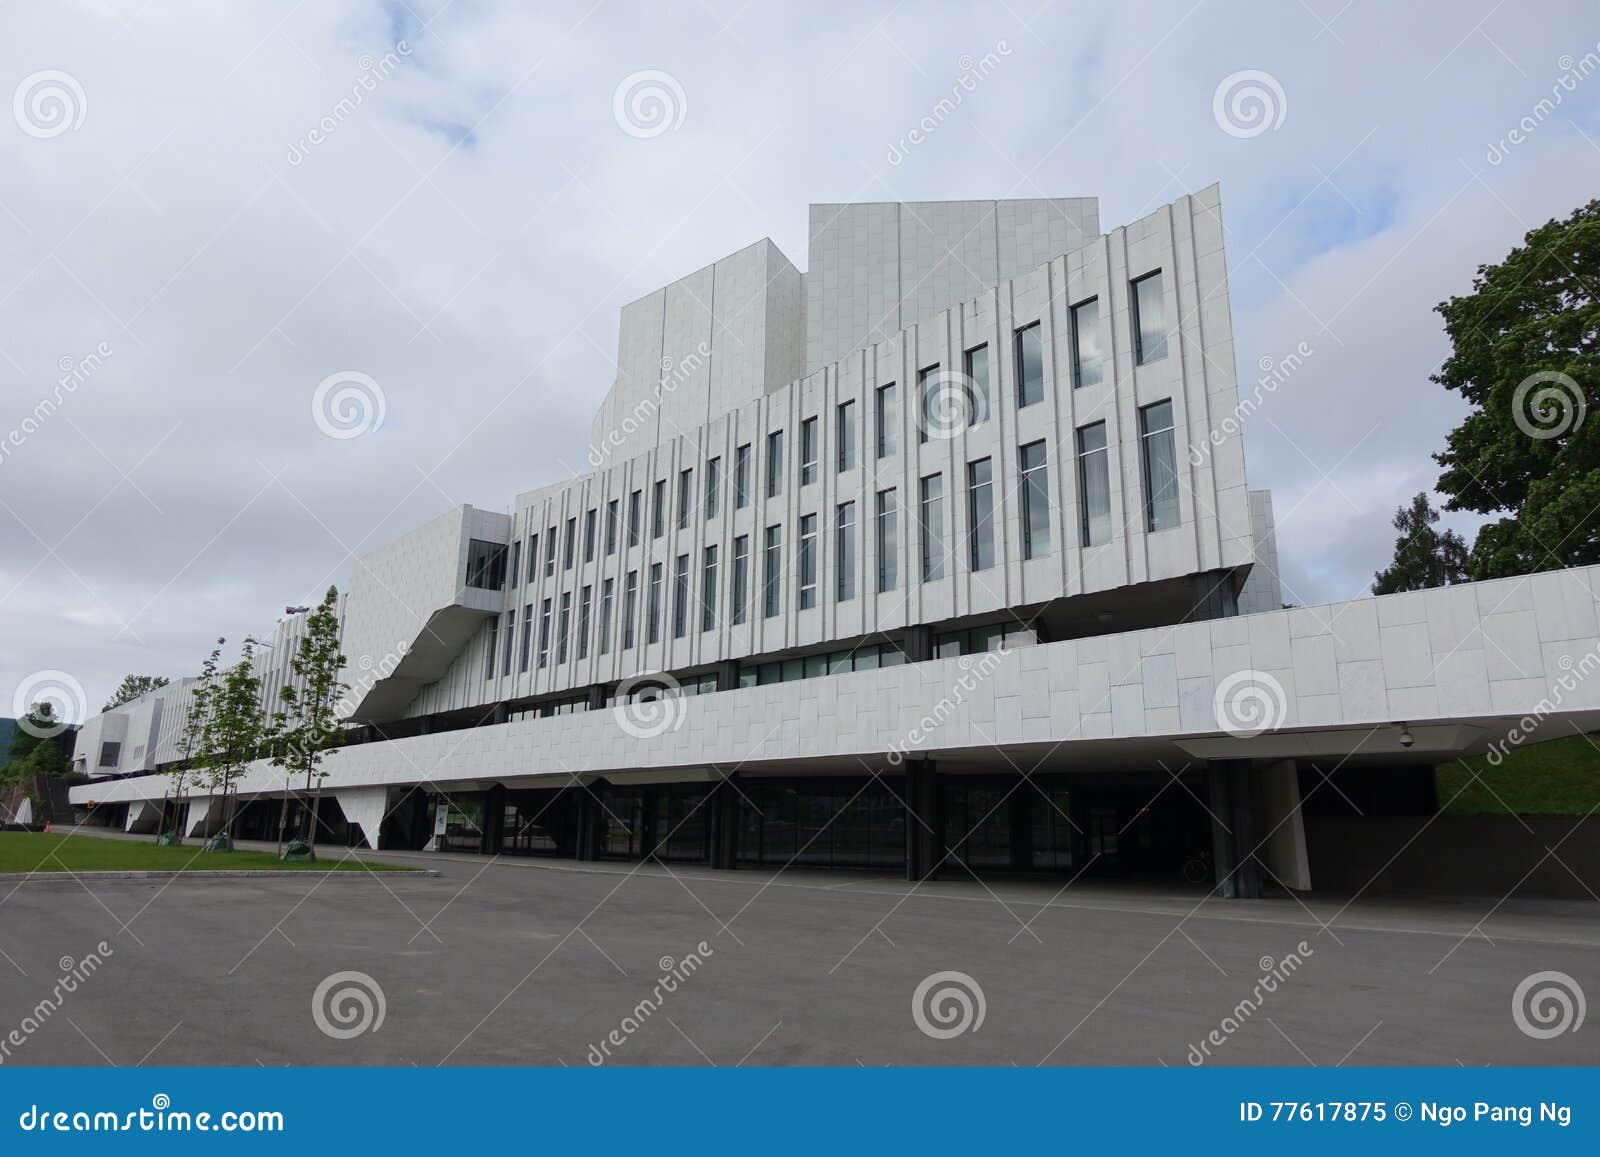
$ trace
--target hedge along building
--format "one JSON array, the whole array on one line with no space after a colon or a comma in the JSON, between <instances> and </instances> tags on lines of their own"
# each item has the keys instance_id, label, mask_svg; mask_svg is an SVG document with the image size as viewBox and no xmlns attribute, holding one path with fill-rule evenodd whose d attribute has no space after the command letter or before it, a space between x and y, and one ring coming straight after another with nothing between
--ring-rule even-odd
<instances>
[{"instance_id":1,"label":"hedge along building","mask_svg":"<svg viewBox=\"0 0 1600 1157\"><path fill-rule=\"evenodd\" d=\"M594 421L589 474L518 496L510 514L462 506L358 561L343 612L352 743L328 758L326 789L355 842L393 847L782 866L793 864L902 869L910 876L997 869L1176 874L1204 866L1229 894L1311 886L1303 819L1307 809L1376 792L1427 809L1433 762L1486 745L1555 693L1564 715L1600 705L1600 687L1560 684L1598 643L1590 572L1575 571L1311 608L1281 609L1269 495L1247 491L1219 193L1214 186L1102 234L1093 198L812 206L807 273L762 240L623 308L616 379ZM163 796L159 774L78 790L74 799L139 805ZM283 793L282 773L257 764L239 787L270 813Z\"/></svg>"}]
</instances>

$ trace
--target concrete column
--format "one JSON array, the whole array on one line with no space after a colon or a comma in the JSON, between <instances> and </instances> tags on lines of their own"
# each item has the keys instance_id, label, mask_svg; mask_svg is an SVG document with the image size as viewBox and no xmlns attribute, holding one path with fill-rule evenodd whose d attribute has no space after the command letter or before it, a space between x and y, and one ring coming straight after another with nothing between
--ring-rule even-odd
<instances>
[{"instance_id":1,"label":"concrete column","mask_svg":"<svg viewBox=\"0 0 1600 1157\"><path fill-rule=\"evenodd\" d=\"M503 831L506 790L503 784L495 784L486 791L482 810L483 826L480 850L485 855L498 855L503 849Z\"/></svg>"},{"instance_id":2,"label":"concrete column","mask_svg":"<svg viewBox=\"0 0 1600 1157\"><path fill-rule=\"evenodd\" d=\"M734 776L729 776L714 787L707 804L709 810L708 823L709 861L711 868L732 869L737 867L739 826L739 791L733 782Z\"/></svg>"},{"instance_id":3,"label":"concrete column","mask_svg":"<svg viewBox=\"0 0 1600 1157\"><path fill-rule=\"evenodd\" d=\"M1214 571L1191 576L1192 590L1192 608L1185 621L1203 621L1237 616L1238 612L1237 594L1234 579L1231 574Z\"/></svg>"},{"instance_id":4,"label":"concrete column","mask_svg":"<svg viewBox=\"0 0 1600 1157\"><path fill-rule=\"evenodd\" d=\"M1254 820L1257 810L1253 797L1254 782L1248 760L1219 760L1209 764L1207 772L1212 829L1214 866L1217 894L1224 898L1252 899L1260 897L1260 871L1253 854L1258 837Z\"/></svg>"},{"instance_id":5,"label":"concrete column","mask_svg":"<svg viewBox=\"0 0 1600 1157\"><path fill-rule=\"evenodd\" d=\"M599 780L585 788L577 787L577 834L575 858L580 861L595 861L601 858L600 851L603 838L604 812L599 796L605 789L605 780Z\"/></svg>"},{"instance_id":6,"label":"concrete column","mask_svg":"<svg viewBox=\"0 0 1600 1157\"><path fill-rule=\"evenodd\" d=\"M936 877L944 852L943 819L938 786L933 761L920 758L906 760L903 791L906 814L906 878L913 882Z\"/></svg>"},{"instance_id":7,"label":"concrete column","mask_svg":"<svg viewBox=\"0 0 1600 1157\"><path fill-rule=\"evenodd\" d=\"M1271 875L1284 886L1296 890L1310 890L1311 882L1296 764L1294 760L1281 760L1260 769L1261 821L1262 859Z\"/></svg>"},{"instance_id":8,"label":"concrete column","mask_svg":"<svg viewBox=\"0 0 1600 1157\"><path fill-rule=\"evenodd\" d=\"M902 646L908 662L913 663L926 661L932 657L932 639L930 627L921 625L907 627L903 636Z\"/></svg>"},{"instance_id":9,"label":"concrete column","mask_svg":"<svg viewBox=\"0 0 1600 1157\"><path fill-rule=\"evenodd\" d=\"M359 827L370 849L379 850L381 825L388 809L388 789L382 786L335 789L332 794L347 822Z\"/></svg>"},{"instance_id":10,"label":"concrete column","mask_svg":"<svg viewBox=\"0 0 1600 1157\"><path fill-rule=\"evenodd\" d=\"M718 663L717 674L717 691L738 690L740 675L740 664L738 660L725 660Z\"/></svg>"}]
</instances>

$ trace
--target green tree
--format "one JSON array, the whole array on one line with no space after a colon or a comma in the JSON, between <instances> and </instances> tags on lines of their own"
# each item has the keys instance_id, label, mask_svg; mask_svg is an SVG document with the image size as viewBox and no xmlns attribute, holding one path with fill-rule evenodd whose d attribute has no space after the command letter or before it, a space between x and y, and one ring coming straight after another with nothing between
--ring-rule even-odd
<instances>
[{"instance_id":1,"label":"green tree","mask_svg":"<svg viewBox=\"0 0 1600 1157\"><path fill-rule=\"evenodd\" d=\"M245 638L239 661L220 674L208 699L206 715L201 732L200 756L201 782L220 797L223 809L223 839L215 840L215 850L231 850L236 814L236 781L260 754L269 736L260 697L261 682L254 669L254 639Z\"/></svg>"},{"instance_id":2,"label":"green tree","mask_svg":"<svg viewBox=\"0 0 1600 1157\"><path fill-rule=\"evenodd\" d=\"M1454 297L1438 306L1454 349L1432 380L1462 395L1473 410L1447 437L1447 448L1435 457L1444 468L1437 490L1446 497L1445 509L1503 515L1479 529L1468 564L1473 578L1482 579L1600 562L1600 418L1587 414L1600 399L1600 201L1592 201L1562 221L1552 220L1534 230L1500 264L1479 266L1470 295Z\"/></svg>"},{"instance_id":3,"label":"green tree","mask_svg":"<svg viewBox=\"0 0 1600 1157\"><path fill-rule=\"evenodd\" d=\"M290 664L293 681L280 690L283 709L274 714L272 763L293 775L304 775L306 792L310 797L307 831L310 858L315 859L316 830L321 783L328 773L321 767L324 756L342 735L338 706L348 687L339 677L346 660L341 650L337 589L331 585L320 605L310 613ZM279 840L281 852L289 802L286 795L280 817Z\"/></svg>"},{"instance_id":4,"label":"green tree","mask_svg":"<svg viewBox=\"0 0 1600 1157\"><path fill-rule=\"evenodd\" d=\"M169 791L172 802L173 827L158 837L158 842L182 844L184 837L185 822L183 812L189 789L198 777L198 761L202 752L211 700L215 692L224 638L220 638L202 665L201 673L191 690L188 708L182 733L179 759L169 781Z\"/></svg>"},{"instance_id":5,"label":"green tree","mask_svg":"<svg viewBox=\"0 0 1600 1157\"><path fill-rule=\"evenodd\" d=\"M1441 516L1433 509L1427 493L1418 493L1409 507L1398 508L1392 521L1399 534L1396 540L1394 557L1389 567L1375 574L1371 592L1377 595L1425 589L1468 581L1468 552L1464 540L1452 530L1438 531L1434 526Z\"/></svg>"},{"instance_id":6,"label":"green tree","mask_svg":"<svg viewBox=\"0 0 1600 1157\"><path fill-rule=\"evenodd\" d=\"M148 692L168 685L169 681L165 676L136 674L128 674L122 681L101 710L106 712L131 701Z\"/></svg>"}]
</instances>

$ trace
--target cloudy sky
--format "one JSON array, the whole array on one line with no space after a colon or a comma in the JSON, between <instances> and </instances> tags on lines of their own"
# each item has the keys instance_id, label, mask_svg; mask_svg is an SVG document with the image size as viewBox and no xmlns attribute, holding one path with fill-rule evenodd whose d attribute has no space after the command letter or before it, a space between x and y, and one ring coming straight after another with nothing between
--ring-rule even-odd
<instances>
[{"instance_id":1,"label":"cloudy sky","mask_svg":"<svg viewBox=\"0 0 1600 1157\"><path fill-rule=\"evenodd\" d=\"M268 629L285 604L312 601L359 556L459 502L507 510L515 493L576 472L594 408L611 381L620 305L764 235L803 266L808 202L1098 195L1106 227L1218 180L1223 188L1241 382L1304 342L1314 353L1251 419L1246 442L1252 485L1275 491L1287 599L1304 604L1361 595L1392 549L1391 511L1438 476L1430 456L1463 410L1427 377L1447 351L1434 306L1545 220L1600 193L1600 18L1590 2L1073 3L773 5L726 0L664 5L597 0L524 6L475 2L18 3L0 7L0 95L14 94L0 137L0 715L29 675L58 668L80 680L93 709L126 672L191 673L214 637ZM330 438L312 416L317 384L346 370L371 377L385 400L381 426L357 438ZM666 73L672 124L654 135L616 112L618 85L644 71ZM1214 107L1219 84L1248 70L1270 106L1266 125ZM919 146L896 149L985 55L998 62Z\"/></svg>"}]
</instances>

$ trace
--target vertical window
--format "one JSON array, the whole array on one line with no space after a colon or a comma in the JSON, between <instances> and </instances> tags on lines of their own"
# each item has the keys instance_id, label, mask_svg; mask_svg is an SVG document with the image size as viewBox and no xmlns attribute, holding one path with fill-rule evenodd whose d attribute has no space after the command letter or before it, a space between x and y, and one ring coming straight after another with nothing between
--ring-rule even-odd
<instances>
[{"instance_id":1,"label":"vertical window","mask_svg":"<svg viewBox=\"0 0 1600 1157\"><path fill-rule=\"evenodd\" d=\"M817 598L817 571L816 514L802 516L799 523L799 538L797 558L798 596L798 608L803 610L815 607Z\"/></svg>"},{"instance_id":2,"label":"vertical window","mask_svg":"<svg viewBox=\"0 0 1600 1157\"><path fill-rule=\"evenodd\" d=\"M855 401L845 401L836 407L837 425L836 437L837 449L837 471L842 472L854 468L857 463L857 441L858 437Z\"/></svg>"},{"instance_id":3,"label":"vertical window","mask_svg":"<svg viewBox=\"0 0 1600 1157\"><path fill-rule=\"evenodd\" d=\"M557 665L565 664L568 657L571 609L571 592L563 592L560 597L559 612L557 632Z\"/></svg>"},{"instance_id":4,"label":"vertical window","mask_svg":"<svg viewBox=\"0 0 1600 1157\"><path fill-rule=\"evenodd\" d=\"M597 649L600 654L609 653L614 597L614 579L608 577L603 581L599 615Z\"/></svg>"},{"instance_id":5,"label":"vertical window","mask_svg":"<svg viewBox=\"0 0 1600 1157\"><path fill-rule=\"evenodd\" d=\"M541 604L538 649L538 667L542 669L548 665L552 608L552 602L551 598L544 598Z\"/></svg>"},{"instance_id":6,"label":"vertical window","mask_svg":"<svg viewBox=\"0 0 1600 1157\"><path fill-rule=\"evenodd\" d=\"M894 590L898 585L898 518L897 493L894 488L878 492L876 500L877 591L882 592Z\"/></svg>"},{"instance_id":7,"label":"vertical window","mask_svg":"<svg viewBox=\"0 0 1600 1157\"><path fill-rule=\"evenodd\" d=\"M680 530L688 527L691 521L692 489L692 468L680 471L678 490L678 513L677 526Z\"/></svg>"},{"instance_id":8,"label":"vertical window","mask_svg":"<svg viewBox=\"0 0 1600 1157\"><path fill-rule=\"evenodd\" d=\"M707 521L718 516L719 509L719 500L721 480L721 472L720 457L713 457L706 463L704 495L704 516Z\"/></svg>"},{"instance_id":9,"label":"vertical window","mask_svg":"<svg viewBox=\"0 0 1600 1157\"><path fill-rule=\"evenodd\" d=\"M1043 364L1041 326L1037 322L1014 332L1015 370L1019 408L1040 402L1043 398Z\"/></svg>"},{"instance_id":10,"label":"vertical window","mask_svg":"<svg viewBox=\"0 0 1600 1157\"><path fill-rule=\"evenodd\" d=\"M1050 550L1048 475L1046 441L1040 440L1019 448L1019 455L1022 483L1021 491L1022 503L1023 559L1033 559L1047 555Z\"/></svg>"},{"instance_id":11,"label":"vertical window","mask_svg":"<svg viewBox=\"0 0 1600 1157\"><path fill-rule=\"evenodd\" d=\"M900 416L896 385L889 383L877 389L875 406L876 432L876 457L881 458L897 453L900 427Z\"/></svg>"},{"instance_id":12,"label":"vertical window","mask_svg":"<svg viewBox=\"0 0 1600 1157\"><path fill-rule=\"evenodd\" d=\"M545 573L547 577L555 574L555 568L558 544L557 539L557 527L553 525L547 528L546 537L546 552Z\"/></svg>"},{"instance_id":13,"label":"vertical window","mask_svg":"<svg viewBox=\"0 0 1600 1157\"><path fill-rule=\"evenodd\" d=\"M512 610L504 613L502 672L507 676L511 673L516 632L516 612Z\"/></svg>"},{"instance_id":14,"label":"vertical window","mask_svg":"<svg viewBox=\"0 0 1600 1157\"><path fill-rule=\"evenodd\" d=\"M736 451L734 477L734 496L736 509L743 509L749 505L750 496L751 445L747 443L737 447Z\"/></svg>"},{"instance_id":15,"label":"vertical window","mask_svg":"<svg viewBox=\"0 0 1600 1157\"><path fill-rule=\"evenodd\" d=\"M630 493L627 518L627 543L629 547L635 547L639 545L640 539L641 521L642 491L636 489Z\"/></svg>"},{"instance_id":16,"label":"vertical window","mask_svg":"<svg viewBox=\"0 0 1600 1157\"><path fill-rule=\"evenodd\" d=\"M521 571L522 543L519 539L511 545L510 561L508 575L508 588L514 590L519 586L519 579Z\"/></svg>"},{"instance_id":17,"label":"vertical window","mask_svg":"<svg viewBox=\"0 0 1600 1157\"><path fill-rule=\"evenodd\" d=\"M618 499L611 499L607 505L605 532L605 553L609 555L614 554L617 548L619 539L620 503Z\"/></svg>"},{"instance_id":18,"label":"vertical window","mask_svg":"<svg viewBox=\"0 0 1600 1157\"><path fill-rule=\"evenodd\" d=\"M818 456L818 424L815 416L803 420L801 424L801 468L800 483L802 487L810 484L816 481Z\"/></svg>"},{"instance_id":19,"label":"vertical window","mask_svg":"<svg viewBox=\"0 0 1600 1157\"><path fill-rule=\"evenodd\" d=\"M1146 500L1146 527L1151 532L1176 528L1181 520L1178 477L1175 449L1175 432L1172 401L1168 400L1144 407L1139 411L1140 421L1143 481Z\"/></svg>"},{"instance_id":20,"label":"vertical window","mask_svg":"<svg viewBox=\"0 0 1600 1157\"><path fill-rule=\"evenodd\" d=\"M935 394L938 387L938 375L940 367L936 365L919 370L917 382L916 407L916 424L919 445L929 440L929 426L935 420L939 402Z\"/></svg>"},{"instance_id":21,"label":"vertical window","mask_svg":"<svg viewBox=\"0 0 1600 1157\"><path fill-rule=\"evenodd\" d=\"M943 511L943 478L941 473L921 478L919 500L919 527L921 575L923 581L943 579L945 570L944 560Z\"/></svg>"},{"instance_id":22,"label":"vertical window","mask_svg":"<svg viewBox=\"0 0 1600 1157\"><path fill-rule=\"evenodd\" d=\"M1164 295L1162 274L1159 270L1134 281L1132 297L1136 364L1143 365L1164 359L1167 351Z\"/></svg>"},{"instance_id":23,"label":"vertical window","mask_svg":"<svg viewBox=\"0 0 1600 1157\"><path fill-rule=\"evenodd\" d=\"M652 490L651 538L659 538L664 534L667 520L667 484L665 479L659 479L654 482Z\"/></svg>"},{"instance_id":24,"label":"vertical window","mask_svg":"<svg viewBox=\"0 0 1600 1157\"><path fill-rule=\"evenodd\" d=\"M731 623L735 625L743 624L747 618L749 567L749 536L743 535L735 538L733 546L734 551L729 615Z\"/></svg>"},{"instance_id":25,"label":"vertical window","mask_svg":"<svg viewBox=\"0 0 1600 1157\"><path fill-rule=\"evenodd\" d=\"M781 595L782 555L782 525L768 526L764 533L764 568L763 617L772 617L779 614Z\"/></svg>"},{"instance_id":26,"label":"vertical window","mask_svg":"<svg viewBox=\"0 0 1600 1157\"><path fill-rule=\"evenodd\" d=\"M591 585L584 585L581 590L579 602L577 633L577 656L580 660L588 657L590 633L592 590Z\"/></svg>"},{"instance_id":27,"label":"vertical window","mask_svg":"<svg viewBox=\"0 0 1600 1157\"><path fill-rule=\"evenodd\" d=\"M563 569L571 569L574 563L577 527L577 517L571 517L566 520L563 547Z\"/></svg>"},{"instance_id":28,"label":"vertical window","mask_svg":"<svg viewBox=\"0 0 1600 1157\"><path fill-rule=\"evenodd\" d=\"M638 573L635 569L626 575L623 603L623 633L622 650L628 650L634 648L636 641L637 604L638 594Z\"/></svg>"},{"instance_id":29,"label":"vertical window","mask_svg":"<svg viewBox=\"0 0 1600 1157\"><path fill-rule=\"evenodd\" d=\"M773 431L767 437L766 488L767 497L772 498L781 495L783 488L784 457L783 431Z\"/></svg>"},{"instance_id":30,"label":"vertical window","mask_svg":"<svg viewBox=\"0 0 1600 1157\"><path fill-rule=\"evenodd\" d=\"M1092 298L1072 308L1071 313L1071 328L1074 387L1080 387L1100 384L1103 380L1098 299Z\"/></svg>"},{"instance_id":31,"label":"vertical window","mask_svg":"<svg viewBox=\"0 0 1600 1157\"><path fill-rule=\"evenodd\" d=\"M836 512L835 531L836 601L841 602L852 600L855 596L857 555L856 542L856 503L852 501L838 505Z\"/></svg>"},{"instance_id":32,"label":"vertical window","mask_svg":"<svg viewBox=\"0 0 1600 1157\"><path fill-rule=\"evenodd\" d=\"M682 554L677 557L674 578L673 638L682 638L686 632L689 595L689 554Z\"/></svg>"},{"instance_id":33,"label":"vertical window","mask_svg":"<svg viewBox=\"0 0 1600 1157\"><path fill-rule=\"evenodd\" d=\"M1106 428L1104 421L1080 428L1077 436L1079 485L1082 507L1082 542L1085 547L1100 545L1110 541L1112 528L1109 474Z\"/></svg>"},{"instance_id":34,"label":"vertical window","mask_svg":"<svg viewBox=\"0 0 1600 1157\"><path fill-rule=\"evenodd\" d=\"M586 564L594 561L596 544L597 528L597 510L592 508L585 512L584 521L583 552L583 560Z\"/></svg>"},{"instance_id":35,"label":"vertical window","mask_svg":"<svg viewBox=\"0 0 1600 1157\"><path fill-rule=\"evenodd\" d=\"M495 664L498 651L499 629L499 617L497 616L489 620L488 628L484 675L485 680L492 680L495 675Z\"/></svg>"},{"instance_id":36,"label":"vertical window","mask_svg":"<svg viewBox=\"0 0 1600 1157\"><path fill-rule=\"evenodd\" d=\"M533 628L533 614L534 608L532 602L524 605L522 624L519 658L519 671L526 673L529 669L531 654Z\"/></svg>"},{"instance_id":37,"label":"vertical window","mask_svg":"<svg viewBox=\"0 0 1600 1157\"><path fill-rule=\"evenodd\" d=\"M526 559L526 583L531 584L535 581L539 555L538 551L539 543L539 535L535 533L528 536Z\"/></svg>"},{"instance_id":38,"label":"vertical window","mask_svg":"<svg viewBox=\"0 0 1600 1157\"><path fill-rule=\"evenodd\" d=\"M966 400L969 424L977 425L987 420L990 413L990 389L989 352L986 344L964 352L964 373L967 380L966 385L969 395Z\"/></svg>"},{"instance_id":39,"label":"vertical window","mask_svg":"<svg viewBox=\"0 0 1600 1157\"><path fill-rule=\"evenodd\" d=\"M647 643L652 644L659 642L660 636L660 620L663 578L663 563L653 563L650 568L649 587L647 595L646 620L646 635Z\"/></svg>"},{"instance_id":40,"label":"vertical window","mask_svg":"<svg viewBox=\"0 0 1600 1157\"><path fill-rule=\"evenodd\" d=\"M716 545L705 546L703 553L701 596L701 631L710 631L716 627L718 549Z\"/></svg>"},{"instance_id":41,"label":"vertical window","mask_svg":"<svg viewBox=\"0 0 1600 1157\"><path fill-rule=\"evenodd\" d=\"M980 571L993 567L995 556L995 542L993 520L993 494L992 459L986 458L967 464L968 487L969 567L972 571Z\"/></svg>"}]
</instances>

